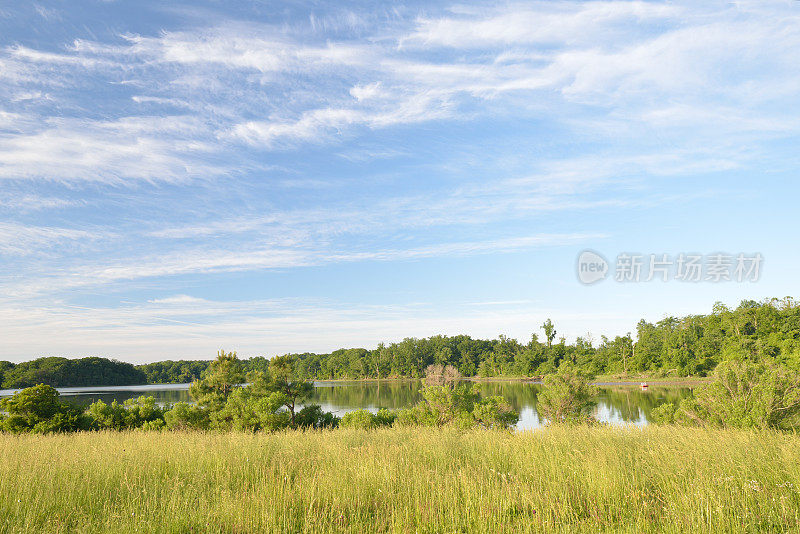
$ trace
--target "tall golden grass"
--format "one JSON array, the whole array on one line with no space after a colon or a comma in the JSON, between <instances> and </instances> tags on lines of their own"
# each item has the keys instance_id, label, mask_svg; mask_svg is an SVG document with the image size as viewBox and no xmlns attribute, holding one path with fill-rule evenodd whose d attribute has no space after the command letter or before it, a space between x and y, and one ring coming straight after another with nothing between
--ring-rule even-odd
<instances>
[{"instance_id":1,"label":"tall golden grass","mask_svg":"<svg viewBox=\"0 0 800 534\"><path fill-rule=\"evenodd\" d=\"M446 532L664 532L797 531L800 525L800 436L770 432L722 431L667 427L642 429L573 427L514 434L486 431L416 429L289 431L276 434L115 432L41 436L0 435L0 531L5 532Z\"/></svg>"}]
</instances>

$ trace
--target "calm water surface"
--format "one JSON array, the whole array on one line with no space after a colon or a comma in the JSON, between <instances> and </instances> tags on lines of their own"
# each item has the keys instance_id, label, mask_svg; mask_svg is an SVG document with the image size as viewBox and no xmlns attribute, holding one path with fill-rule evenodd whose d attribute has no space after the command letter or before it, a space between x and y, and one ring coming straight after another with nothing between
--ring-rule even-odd
<instances>
[{"instance_id":1,"label":"calm water surface","mask_svg":"<svg viewBox=\"0 0 800 534\"><path fill-rule=\"evenodd\" d=\"M420 381L364 382L340 382L318 381L315 385L315 393L311 402L321 405L323 409L341 415L349 411L364 408L375 411L380 408L394 409L408 407L420 400L419 390L421 386ZM650 386L649 391L641 391L638 386L602 386L597 399L595 414L599 420L615 424L627 424L646 425L653 408L664 401L674 402L691 395L691 389L684 387L664 387ZM103 387L57 388L65 400L87 404L99 399L109 403L115 400L119 402L142 395L153 396L159 403L191 402L188 392L189 384L162 384L154 385ZM536 408L536 396L543 386L534 382L477 382L472 386L484 396L501 395L521 414L517 427L521 430L535 429L541 425ZM0 396L12 395L14 390L0 390Z\"/></svg>"}]
</instances>

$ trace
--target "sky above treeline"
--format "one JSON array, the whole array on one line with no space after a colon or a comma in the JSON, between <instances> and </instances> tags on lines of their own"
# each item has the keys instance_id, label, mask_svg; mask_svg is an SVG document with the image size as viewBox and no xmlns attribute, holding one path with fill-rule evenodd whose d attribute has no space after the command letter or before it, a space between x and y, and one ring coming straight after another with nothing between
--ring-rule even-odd
<instances>
[{"instance_id":1,"label":"sky above treeline","mask_svg":"<svg viewBox=\"0 0 800 534\"><path fill-rule=\"evenodd\" d=\"M637 320L710 312L715 300L734 306L741 300L798 295L800 75L800 3L793 1L636 1L454 2L129 2L71 0L58 2L0 2L0 359L19 361L45 356L102 356L134 362L210 358L222 347L244 357L365 346L436 334L507 335L527 342L548 316L566 338L634 333ZM578 279L578 256L588 248L607 261L608 277L588 286ZM681 254L699 256L706 270L697 281L678 280ZM641 278L617 281L621 255L642 259ZM742 282L735 277L739 253L764 259ZM709 277L712 260L726 257L732 280ZM650 277L651 253L672 270Z\"/></svg>"}]
</instances>

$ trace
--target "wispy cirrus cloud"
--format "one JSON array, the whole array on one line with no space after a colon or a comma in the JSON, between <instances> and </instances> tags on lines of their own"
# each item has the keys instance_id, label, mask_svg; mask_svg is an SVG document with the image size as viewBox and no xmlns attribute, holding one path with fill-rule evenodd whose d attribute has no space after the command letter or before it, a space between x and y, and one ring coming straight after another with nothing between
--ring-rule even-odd
<instances>
[{"instance_id":1,"label":"wispy cirrus cloud","mask_svg":"<svg viewBox=\"0 0 800 534\"><path fill-rule=\"evenodd\" d=\"M3 7L5 11L29 10L36 33L11 25L0 39L0 250L0 313L23 313L36 328L14 323L19 339L33 339L35 330L65 333L80 327L79 316L97 332L114 329L112 346L150 333L162 340L181 334L210 339L190 322L219 325L214 335L239 334L254 340L259 326L288 339L326 319L353 333L357 325L387 332L390 320L417 330L407 311L373 321L336 309L324 317L289 318L288 305L268 321L256 312L197 296L175 280L191 279L201 294L215 293L210 278L235 286L241 273L259 273L270 280L252 291L273 291L272 273L348 268L446 258L468 264L488 257L579 246L615 236L616 220L671 208L702 198L716 205L725 201L731 177L752 175L760 179L794 166L800 112L800 77L793 52L800 44L800 19L794 4L785 2L549 2L405 5L392 7L319 5L311 15L294 5L247 12L222 4L179 6L158 13L145 6L135 22L110 3L97 20L78 9L56 10L47 5ZM127 297L146 303L114 314L107 302ZM212 319L180 316L206 306ZM456 324L458 319L431 312L438 324ZM284 291L305 294L297 280ZM128 333L108 323L137 326ZM249 325L239 329L225 312Z\"/></svg>"},{"instance_id":2,"label":"wispy cirrus cloud","mask_svg":"<svg viewBox=\"0 0 800 534\"><path fill-rule=\"evenodd\" d=\"M122 282L190 275L275 270L369 261L391 262L443 257L453 257L516 252L545 247L573 245L601 240L608 236L596 234L546 234L508 238L443 243L396 248L360 250L331 247L325 248L310 246L287 247L265 246L238 247L234 250L209 247L184 247L171 253L127 258L123 261L99 260L70 267L62 266L55 275L46 270L28 274L22 284L16 281L0 285L6 295L27 299L48 294L61 294L83 288L111 287ZM85 232L71 232L61 229L28 229L23 243L17 242L20 247L34 244L41 247L53 243L65 244L66 240L89 239L95 237ZM13 230L0 227L0 252L7 248L9 252L14 252L13 242L3 245L4 232L10 235Z\"/></svg>"},{"instance_id":3,"label":"wispy cirrus cloud","mask_svg":"<svg viewBox=\"0 0 800 534\"><path fill-rule=\"evenodd\" d=\"M593 1L580 3L558 2L542 2L507 4L498 8L490 5L482 7L458 6L451 15L439 17L421 17L417 19L415 29L399 40L401 46L466 48L505 47L517 45L576 44L595 46L601 43L615 44L630 31L625 29L624 25L639 25L645 23L662 23L685 15L687 11L677 4L663 4L635 1L615 1L607 2ZM617 29L616 33L608 32Z\"/></svg>"},{"instance_id":4,"label":"wispy cirrus cloud","mask_svg":"<svg viewBox=\"0 0 800 534\"><path fill-rule=\"evenodd\" d=\"M97 121L82 119L50 119L27 133L4 135L0 132L0 180L40 179L64 182L89 182L122 183L129 181L177 181L210 176L223 172L223 167L206 157L217 150L207 141L202 139L202 132L207 128L199 121L190 117L131 116L108 121Z\"/></svg>"},{"instance_id":5,"label":"wispy cirrus cloud","mask_svg":"<svg viewBox=\"0 0 800 534\"><path fill-rule=\"evenodd\" d=\"M436 120L461 120L474 114L474 100L491 102L491 112L513 113L520 93L560 94L565 101L595 105L606 112L646 120L658 116L660 98L681 99L683 108L702 111L708 102L695 96L714 94L721 102L748 112L777 86L796 87L800 81L783 51L794 49L800 41L795 15L774 18L778 5L763 7L742 3L725 7L600 1L596 2L541 2L531 4L460 8L447 15L423 17L392 28L394 34L373 40L329 40L316 43L306 32L273 25L225 23L192 31L165 31L156 36L124 34L114 43L77 39L56 53L15 44L6 48L0 59L11 63L6 71L13 86L41 79L44 84L117 84L119 96L148 106L189 107L195 122L189 129L186 116L171 114L163 119L180 125L187 133L185 142L153 124L153 135L138 134L136 145L121 143L108 149L91 137L94 130L101 132L116 121L84 119L77 129L56 130L51 133L64 138L63 146L54 147L46 132L23 129L0 156L7 162L5 176L31 176L14 163L27 160L32 146L41 146L44 154L59 148L58 160L75 163L72 175L96 181L99 172L82 163L87 151L100 155L110 149L153 154L151 169L127 165L133 174L172 180L210 170L194 152L234 150L236 142L268 150L335 141L344 134ZM782 118L774 107L763 120L742 122L741 128L756 132ZM78 81L77 67L95 76ZM129 85L136 86L138 94L127 96ZM109 168L107 175L120 175L120 169ZM90 161L96 168L103 169L103 161ZM533 106L534 116L548 113ZM131 117L134 109L120 105ZM456 57L447 50L464 52Z\"/></svg>"},{"instance_id":6,"label":"wispy cirrus cloud","mask_svg":"<svg viewBox=\"0 0 800 534\"><path fill-rule=\"evenodd\" d=\"M414 97L394 102L391 110L382 108L367 110L363 109L343 108L339 109L327 108L317 109L303 113L299 119L292 121L251 121L235 125L229 134L231 138L242 140L250 144L268 148L284 146L297 142L326 142L344 130L359 126L370 128L385 128L391 126L426 122L451 116L450 106L446 99L428 95L414 95Z\"/></svg>"},{"instance_id":7,"label":"wispy cirrus cloud","mask_svg":"<svg viewBox=\"0 0 800 534\"><path fill-rule=\"evenodd\" d=\"M102 231L90 231L60 227L32 226L0 222L0 256L11 256L16 257L32 255L45 251L50 251L70 247L73 251L76 247L81 248L82 244L107 238L108 234Z\"/></svg>"}]
</instances>

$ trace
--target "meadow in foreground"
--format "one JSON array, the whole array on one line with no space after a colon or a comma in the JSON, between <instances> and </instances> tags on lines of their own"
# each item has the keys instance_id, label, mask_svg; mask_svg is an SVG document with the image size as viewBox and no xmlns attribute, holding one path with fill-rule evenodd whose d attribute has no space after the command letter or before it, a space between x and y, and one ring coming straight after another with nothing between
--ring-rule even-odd
<instances>
[{"instance_id":1,"label":"meadow in foreground","mask_svg":"<svg viewBox=\"0 0 800 534\"><path fill-rule=\"evenodd\" d=\"M614 428L558 425L543 430L517 434L478 429L394 428L377 429L289 430L269 434L192 432L110 432L43 435L0 435L0 532L564 532L587 531L648 532L796 531L800 524L800 437L793 433L741 430L712 430L680 427Z\"/></svg>"}]
</instances>

